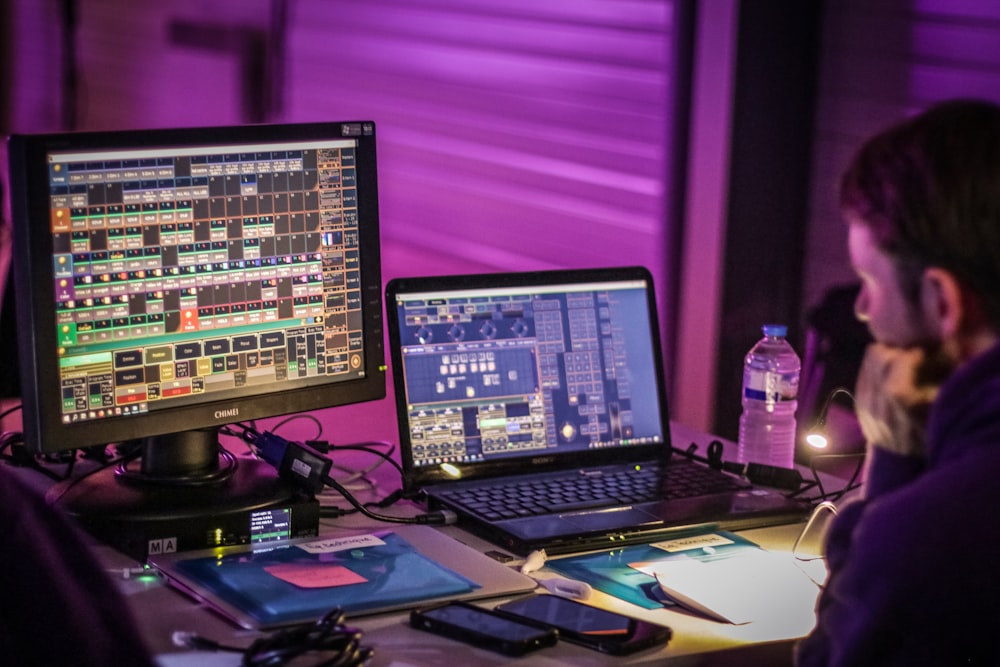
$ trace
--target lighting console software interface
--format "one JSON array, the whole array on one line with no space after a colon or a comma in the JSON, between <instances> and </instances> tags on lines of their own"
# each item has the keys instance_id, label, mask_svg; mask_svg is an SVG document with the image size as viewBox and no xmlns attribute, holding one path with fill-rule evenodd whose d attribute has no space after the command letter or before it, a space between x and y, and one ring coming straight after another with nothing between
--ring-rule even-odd
<instances>
[{"instance_id":1,"label":"lighting console software interface","mask_svg":"<svg viewBox=\"0 0 1000 667\"><path fill-rule=\"evenodd\" d=\"M349 138L326 141L182 149L49 154L51 227L56 284L57 319L63 423L147 412L161 405L180 405L205 395L260 385L306 383L323 376L349 378L364 375L358 257L355 141Z\"/></svg>"},{"instance_id":2,"label":"lighting console software interface","mask_svg":"<svg viewBox=\"0 0 1000 667\"><path fill-rule=\"evenodd\" d=\"M409 295L398 303L412 455L416 465L482 461L503 456L663 442L660 419L645 289L608 289L594 288L541 293L527 289L520 293L465 295Z\"/></svg>"}]
</instances>

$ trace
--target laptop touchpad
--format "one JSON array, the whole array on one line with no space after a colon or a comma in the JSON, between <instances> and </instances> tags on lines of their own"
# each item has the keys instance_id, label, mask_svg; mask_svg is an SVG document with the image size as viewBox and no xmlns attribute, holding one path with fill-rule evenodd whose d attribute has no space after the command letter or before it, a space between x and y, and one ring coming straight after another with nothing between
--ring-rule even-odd
<instances>
[{"instance_id":1,"label":"laptop touchpad","mask_svg":"<svg viewBox=\"0 0 1000 667\"><path fill-rule=\"evenodd\" d=\"M660 523L659 519L650 513L642 509L634 507L626 507L622 508L607 508L599 510L577 512L560 515L561 520L586 530L606 530L630 527L638 527L651 523Z\"/></svg>"},{"instance_id":2,"label":"laptop touchpad","mask_svg":"<svg viewBox=\"0 0 1000 667\"><path fill-rule=\"evenodd\" d=\"M568 513L544 518L536 517L525 520L515 520L504 522L505 529L525 539L534 539L571 534L639 527L648 524L661 524L661 520L649 512L635 507L619 507Z\"/></svg>"}]
</instances>

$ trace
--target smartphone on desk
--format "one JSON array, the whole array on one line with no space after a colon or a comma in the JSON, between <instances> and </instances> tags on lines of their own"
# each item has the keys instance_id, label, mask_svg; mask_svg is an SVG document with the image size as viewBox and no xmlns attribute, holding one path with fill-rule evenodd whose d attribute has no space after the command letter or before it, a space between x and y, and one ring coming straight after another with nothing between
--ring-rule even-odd
<instances>
[{"instance_id":1,"label":"smartphone on desk","mask_svg":"<svg viewBox=\"0 0 1000 667\"><path fill-rule=\"evenodd\" d=\"M508 618L523 620L556 630L561 639L576 643L613 655L625 655L656 646L666 645L672 636L672 630L668 627L655 624L554 595L540 594L511 601L498 606L494 610Z\"/></svg>"},{"instance_id":2,"label":"smartphone on desk","mask_svg":"<svg viewBox=\"0 0 1000 667\"><path fill-rule=\"evenodd\" d=\"M452 602L437 606L411 612L410 621L412 627L424 630L469 643L475 646L514 656L518 656L556 643L558 636L554 630L534 623L523 622L487 609L463 602Z\"/></svg>"}]
</instances>

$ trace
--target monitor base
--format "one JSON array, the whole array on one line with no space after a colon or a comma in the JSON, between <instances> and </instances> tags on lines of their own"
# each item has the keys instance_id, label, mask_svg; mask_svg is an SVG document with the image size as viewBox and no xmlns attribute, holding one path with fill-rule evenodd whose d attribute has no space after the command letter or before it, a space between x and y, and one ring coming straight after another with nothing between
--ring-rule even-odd
<instances>
[{"instance_id":1,"label":"monitor base","mask_svg":"<svg viewBox=\"0 0 1000 667\"><path fill-rule=\"evenodd\" d=\"M64 510L97 539L141 561L151 554L245 544L278 536L292 538L318 535L319 503L278 477L273 467L258 459L240 458L232 474L218 481L202 485L173 485L123 478L111 467L54 485L46 495L47 502ZM273 526L264 533L259 532L264 525Z\"/></svg>"}]
</instances>

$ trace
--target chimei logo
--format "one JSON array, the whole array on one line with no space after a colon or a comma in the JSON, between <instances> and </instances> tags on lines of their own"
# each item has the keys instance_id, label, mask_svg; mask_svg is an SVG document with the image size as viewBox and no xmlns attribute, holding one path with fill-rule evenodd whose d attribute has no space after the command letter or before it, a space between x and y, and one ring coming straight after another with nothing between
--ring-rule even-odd
<instances>
[{"instance_id":1,"label":"chimei logo","mask_svg":"<svg viewBox=\"0 0 1000 667\"><path fill-rule=\"evenodd\" d=\"M217 419L227 419L237 417L239 416L239 408L230 408L232 409L220 410L215 411L214 416Z\"/></svg>"}]
</instances>

